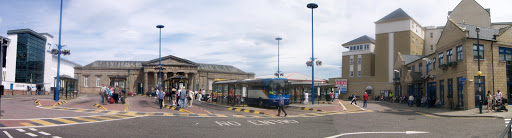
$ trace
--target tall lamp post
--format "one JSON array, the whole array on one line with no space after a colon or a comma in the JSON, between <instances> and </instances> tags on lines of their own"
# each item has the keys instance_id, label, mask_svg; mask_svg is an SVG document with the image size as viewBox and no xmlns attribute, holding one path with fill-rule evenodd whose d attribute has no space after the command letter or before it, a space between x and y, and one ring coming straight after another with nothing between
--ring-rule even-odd
<instances>
[{"instance_id":1,"label":"tall lamp post","mask_svg":"<svg viewBox=\"0 0 512 138\"><path fill-rule=\"evenodd\" d=\"M158 85L157 88L160 87L161 87L161 72L162 68L161 61L161 29L164 28L164 25L157 25L156 28L159 28L159 63L158 67L159 73L157 85Z\"/></svg>"},{"instance_id":2,"label":"tall lamp post","mask_svg":"<svg viewBox=\"0 0 512 138\"><path fill-rule=\"evenodd\" d=\"M62 18L62 10L63 0L61 0L60 10L60 14L59 29L59 36L58 49L57 56L58 56L57 73L57 78L56 76L57 81L54 83L58 83L56 85L56 90L54 96L54 100L58 102L59 100L59 96L60 80L60 63L61 47L62 49L61 42L61 34Z\"/></svg>"},{"instance_id":3,"label":"tall lamp post","mask_svg":"<svg viewBox=\"0 0 512 138\"><path fill-rule=\"evenodd\" d=\"M318 7L318 5L314 3L309 3L307 6L308 9L309 7L312 11L312 21L311 19L312 25L312 53L311 62L315 62L314 61L315 59L314 56L314 44L313 37L314 39L313 18L314 20L313 15L313 13L314 9ZM314 91L315 93L314 82L314 65L313 63L311 64L312 70L312 104L314 104L315 95Z\"/></svg>"},{"instance_id":4,"label":"tall lamp post","mask_svg":"<svg viewBox=\"0 0 512 138\"><path fill-rule=\"evenodd\" d=\"M481 78L482 72L480 70L480 51L479 36L480 28L478 27L476 28L477 36L477 54L478 70L477 74L479 79L478 80L478 90L479 88L478 93L479 97L478 99L479 107L479 111L481 115L482 113L482 99L481 101L482 97L481 84Z\"/></svg>"},{"instance_id":5,"label":"tall lamp post","mask_svg":"<svg viewBox=\"0 0 512 138\"><path fill-rule=\"evenodd\" d=\"M277 78L280 78L281 74L282 75L280 71L280 58L279 57L280 53L279 48L279 43L281 39L282 41L282 38L278 37L274 39L278 41L278 69L277 74L274 75L277 75Z\"/></svg>"}]
</instances>

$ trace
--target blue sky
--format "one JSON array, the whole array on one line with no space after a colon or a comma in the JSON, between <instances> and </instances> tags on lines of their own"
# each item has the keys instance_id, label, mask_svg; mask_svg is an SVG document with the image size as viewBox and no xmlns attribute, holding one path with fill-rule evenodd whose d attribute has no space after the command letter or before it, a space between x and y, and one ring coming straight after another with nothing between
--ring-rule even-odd
<instances>
[{"instance_id":1,"label":"blue sky","mask_svg":"<svg viewBox=\"0 0 512 138\"><path fill-rule=\"evenodd\" d=\"M364 35L374 37L375 27L374 22L400 7L423 26L443 26L446 22L447 12L453 9L460 1L456 0L393 0L384 2L376 0L225 0L72 0L64 0L62 34L62 44L68 46L73 55L65 57L84 66L96 60L130 60L143 61L158 58L158 30L155 26L159 24L166 25L162 30L162 55L172 55L200 63L223 64L232 65L247 72L254 72L257 76L272 74L277 71L277 44L276 37L282 37L280 49L280 69L284 72L295 72L311 75L311 67L306 67L305 63L311 56L311 10L306 8L307 4L313 2L318 4L319 8L315 10L315 57L323 61L324 65L320 67L315 67L315 76L324 79L341 76L341 52L346 51L341 44ZM0 12L0 35L6 36L7 30L29 28L37 32L47 32L54 36L54 43L58 43L59 0L3 0ZM485 8L491 8L491 17L493 22L512 22L512 10L507 9L507 5L512 5L512 0L476 0Z\"/></svg>"}]
</instances>

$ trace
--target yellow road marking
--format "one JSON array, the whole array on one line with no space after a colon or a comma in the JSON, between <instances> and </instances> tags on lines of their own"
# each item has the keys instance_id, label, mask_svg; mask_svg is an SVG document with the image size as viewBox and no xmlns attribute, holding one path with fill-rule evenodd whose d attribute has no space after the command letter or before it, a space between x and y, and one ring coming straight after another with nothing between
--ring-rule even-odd
<instances>
[{"instance_id":1,"label":"yellow road marking","mask_svg":"<svg viewBox=\"0 0 512 138\"><path fill-rule=\"evenodd\" d=\"M92 120L83 118L76 117L78 118L72 118L75 119L89 122L96 122L96 120Z\"/></svg>"},{"instance_id":2,"label":"yellow road marking","mask_svg":"<svg viewBox=\"0 0 512 138\"><path fill-rule=\"evenodd\" d=\"M415 112L422 115L431 117L440 118L439 116L432 115L419 112Z\"/></svg>"},{"instance_id":3,"label":"yellow road marking","mask_svg":"<svg viewBox=\"0 0 512 138\"><path fill-rule=\"evenodd\" d=\"M95 118L105 120L113 120L111 118L107 118L98 116L91 116L91 118Z\"/></svg>"},{"instance_id":4,"label":"yellow road marking","mask_svg":"<svg viewBox=\"0 0 512 138\"><path fill-rule=\"evenodd\" d=\"M199 116L207 117L209 115L205 114L196 114Z\"/></svg>"},{"instance_id":5,"label":"yellow road marking","mask_svg":"<svg viewBox=\"0 0 512 138\"><path fill-rule=\"evenodd\" d=\"M20 123L21 125L28 126L35 126L35 125L28 123Z\"/></svg>"},{"instance_id":6,"label":"yellow road marking","mask_svg":"<svg viewBox=\"0 0 512 138\"><path fill-rule=\"evenodd\" d=\"M74 121L63 119L51 119L54 120L62 122L69 124L70 124L79 123Z\"/></svg>"},{"instance_id":7,"label":"yellow road marking","mask_svg":"<svg viewBox=\"0 0 512 138\"><path fill-rule=\"evenodd\" d=\"M56 125L56 124L49 122L41 120L31 120L31 121L45 126L52 125Z\"/></svg>"}]
</instances>

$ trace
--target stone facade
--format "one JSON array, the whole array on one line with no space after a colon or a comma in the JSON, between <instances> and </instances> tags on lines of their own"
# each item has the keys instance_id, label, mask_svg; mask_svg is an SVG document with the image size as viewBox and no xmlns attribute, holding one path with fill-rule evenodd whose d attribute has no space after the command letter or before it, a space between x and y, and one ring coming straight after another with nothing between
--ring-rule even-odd
<instances>
[{"instance_id":1,"label":"stone facade","mask_svg":"<svg viewBox=\"0 0 512 138\"><path fill-rule=\"evenodd\" d=\"M195 63L191 61L172 56L165 57L162 57L162 66L164 68L159 75L158 64L158 58L150 61L97 61L82 67L75 67L75 78L79 79L78 87L80 92L85 93L97 93L102 85L116 85L127 90L127 91L142 94L154 89L157 85L159 76L162 78L160 84L162 84L162 89L166 91L170 90L173 87L178 87L181 83L188 89L195 90L204 89L208 90L211 89L210 83L217 79L238 80L254 78L254 73L247 73L232 66L226 65L219 65Z\"/></svg>"}]
</instances>

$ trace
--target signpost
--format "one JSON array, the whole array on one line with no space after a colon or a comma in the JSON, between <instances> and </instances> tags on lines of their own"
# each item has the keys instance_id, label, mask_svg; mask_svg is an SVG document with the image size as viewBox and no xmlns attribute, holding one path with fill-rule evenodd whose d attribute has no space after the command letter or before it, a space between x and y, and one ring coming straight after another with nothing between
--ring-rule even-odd
<instances>
[{"instance_id":1,"label":"signpost","mask_svg":"<svg viewBox=\"0 0 512 138\"><path fill-rule=\"evenodd\" d=\"M338 93L347 93L347 79L337 79L335 80L336 84L336 88L337 86L339 90L338 89Z\"/></svg>"}]
</instances>

